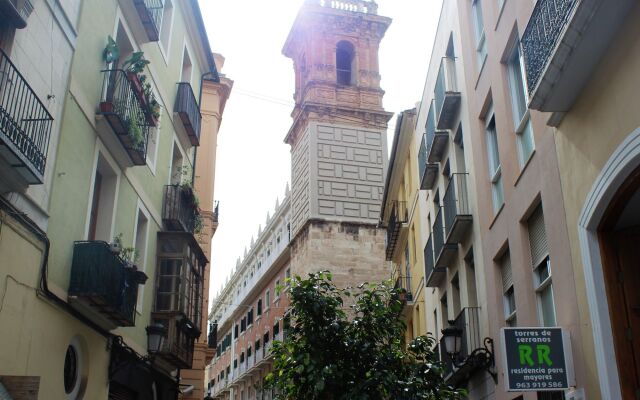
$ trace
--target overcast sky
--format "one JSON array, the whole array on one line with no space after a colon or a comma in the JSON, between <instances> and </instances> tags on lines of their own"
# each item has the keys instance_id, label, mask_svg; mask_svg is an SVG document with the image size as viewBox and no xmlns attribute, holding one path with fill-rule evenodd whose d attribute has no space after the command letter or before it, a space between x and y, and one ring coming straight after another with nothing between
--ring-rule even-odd
<instances>
[{"instance_id":1,"label":"overcast sky","mask_svg":"<svg viewBox=\"0 0 640 400\"><path fill-rule=\"evenodd\" d=\"M281 54L281 49L303 0L199 0L213 51L227 57L222 73L234 81L234 87L224 113L218 140L215 192L215 198L220 201L219 227L213 239L212 250L210 296L215 296L248 246L252 236L256 237L259 224L265 225L267 211L273 215L276 198L283 199L286 185L290 180L290 148L283 140L291 124L290 114L293 108L294 77L292 61ZM421 97L442 0L378 0L380 15L391 17L393 21L382 43L380 52L381 86L386 92L384 104L386 110L395 113L412 108ZM390 123L392 129L395 122L395 116ZM391 133L388 144L391 148Z\"/></svg>"}]
</instances>

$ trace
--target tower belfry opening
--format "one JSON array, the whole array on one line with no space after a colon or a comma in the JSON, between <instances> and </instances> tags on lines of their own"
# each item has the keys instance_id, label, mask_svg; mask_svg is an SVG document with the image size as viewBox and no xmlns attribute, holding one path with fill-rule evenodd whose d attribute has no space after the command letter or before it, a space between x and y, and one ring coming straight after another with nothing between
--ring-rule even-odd
<instances>
[{"instance_id":1,"label":"tower belfry opening","mask_svg":"<svg viewBox=\"0 0 640 400\"><path fill-rule=\"evenodd\" d=\"M355 52L354 47L349 41L339 41L336 47L336 61L337 83L340 85L352 85L354 80L353 71L353 64L355 59L354 54Z\"/></svg>"}]
</instances>

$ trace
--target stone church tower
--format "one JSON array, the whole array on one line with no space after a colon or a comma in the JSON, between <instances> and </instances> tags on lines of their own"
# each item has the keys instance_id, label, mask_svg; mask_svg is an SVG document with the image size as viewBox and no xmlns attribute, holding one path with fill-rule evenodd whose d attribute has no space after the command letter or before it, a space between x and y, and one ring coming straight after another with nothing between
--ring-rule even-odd
<instances>
[{"instance_id":1,"label":"stone church tower","mask_svg":"<svg viewBox=\"0 0 640 400\"><path fill-rule=\"evenodd\" d=\"M336 284L342 286L383 280L390 276L385 264L385 231L377 227L379 219L387 166L386 126L392 115L383 110L378 59L379 45L392 19L377 15L377 5L374 1L356 0L306 0L298 14L283 49L283 54L293 60L295 73L295 107L292 113L293 123L284 141L291 145L292 163L292 207L290 230L292 242L291 265L293 273L305 277L309 271L331 270Z\"/></svg>"}]
</instances>

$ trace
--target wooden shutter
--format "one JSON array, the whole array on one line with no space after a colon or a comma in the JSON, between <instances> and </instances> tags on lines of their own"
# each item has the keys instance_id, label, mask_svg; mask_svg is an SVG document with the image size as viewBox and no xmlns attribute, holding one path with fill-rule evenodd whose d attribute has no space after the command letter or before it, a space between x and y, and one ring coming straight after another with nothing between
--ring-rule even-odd
<instances>
[{"instance_id":1,"label":"wooden shutter","mask_svg":"<svg viewBox=\"0 0 640 400\"><path fill-rule=\"evenodd\" d=\"M513 284L512 270L510 258L510 253L507 251L503 256L500 261L502 280L503 289L503 293L506 293L507 291Z\"/></svg>"},{"instance_id":2,"label":"wooden shutter","mask_svg":"<svg viewBox=\"0 0 640 400\"><path fill-rule=\"evenodd\" d=\"M532 266L535 268L548 254L548 244L545 229L543 212L540 204L529 218L528 223L528 228L531 252L532 260Z\"/></svg>"}]
</instances>

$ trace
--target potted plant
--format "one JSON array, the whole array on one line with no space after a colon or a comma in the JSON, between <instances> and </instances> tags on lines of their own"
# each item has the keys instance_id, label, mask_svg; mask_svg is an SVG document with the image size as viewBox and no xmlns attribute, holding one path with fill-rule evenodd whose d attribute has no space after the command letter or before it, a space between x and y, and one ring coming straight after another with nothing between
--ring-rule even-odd
<instances>
[{"instance_id":1,"label":"potted plant","mask_svg":"<svg viewBox=\"0 0 640 400\"><path fill-rule=\"evenodd\" d=\"M144 69L150 62L144 59L144 52L140 51L141 52L135 52L123 63L122 67L125 71L129 80L132 84L135 92L140 101L144 101L143 86L142 81L146 80L146 76L142 79Z\"/></svg>"},{"instance_id":2,"label":"potted plant","mask_svg":"<svg viewBox=\"0 0 640 400\"><path fill-rule=\"evenodd\" d=\"M110 250L112 254L117 255L121 253L122 249L122 233L119 233L118 235L114 237L113 241L109 244Z\"/></svg>"},{"instance_id":3,"label":"potted plant","mask_svg":"<svg viewBox=\"0 0 640 400\"><path fill-rule=\"evenodd\" d=\"M135 264L139 258L139 254L137 250L133 247L124 247L126 248L122 248L122 250L120 254L120 258L125 262L125 266L129 268L133 268L135 267L137 268Z\"/></svg>"},{"instance_id":4,"label":"potted plant","mask_svg":"<svg viewBox=\"0 0 640 400\"><path fill-rule=\"evenodd\" d=\"M144 135L142 130L136 118L132 118L129 120L128 135L134 148L139 149L144 142Z\"/></svg>"},{"instance_id":5,"label":"potted plant","mask_svg":"<svg viewBox=\"0 0 640 400\"><path fill-rule=\"evenodd\" d=\"M100 111L103 113L110 113L114 112L113 96L115 91L116 76L113 70L109 70L104 73L108 73L107 90L106 97L100 104ZM110 64L117 63L120 57L120 53L118 45L114 39L110 36L108 36L106 45L103 51L103 59L107 65L108 69Z\"/></svg>"}]
</instances>

